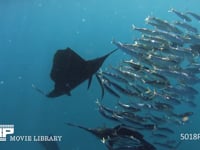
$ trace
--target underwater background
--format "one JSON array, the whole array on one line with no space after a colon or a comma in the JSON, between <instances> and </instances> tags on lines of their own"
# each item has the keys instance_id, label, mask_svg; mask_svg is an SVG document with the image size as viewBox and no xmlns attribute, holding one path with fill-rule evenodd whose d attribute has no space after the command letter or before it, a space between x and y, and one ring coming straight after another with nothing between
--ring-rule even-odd
<instances>
[{"instance_id":1,"label":"underwater background","mask_svg":"<svg viewBox=\"0 0 200 150\"><path fill-rule=\"evenodd\" d=\"M95 102L101 96L101 89L94 77L90 89L87 91L87 82L85 82L72 91L72 96L64 96L53 99L46 98L32 88L32 84L36 85L42 89L47 93L53 88L53 83L49 77L53 56L58 49L62 49L69 47L73 49L85 59L90 59L101 56L114 49L116 45L110 44L113 39L129 43L140 35L132 31L131 26L133 24L141 27L145 27L144 19L148 16L153 15L168 20L172 20L177 17L166 12L172 7L181 11L191 11L200 14L199 6L200 4L197 0L176 0L170 1L148 0L86 0L82 1L74 0L20 0L16 1L12 0L1 0L0 3L0 92L0 124L15 124L15 135L62 135L62 142L58 143L61 150L89 150L87 149L103 150L107 148L100 141L92 135L84 131L66 126L64 122L71 122L83 125L88 127L113 126L116 124L106 119L99 114L97 106ZM193 108L194 115L190 119L190 121L183 126L173 126L183 133L200 133L200 128L199 97L196 97L197 107ZM40 150L44 149L39 142L0 142L0 149L5 150L23 149L36 150ZM101 68L107 68L118 63L127 57L122 51L118 51L109 57ZM197 149L200 147L200 140L194 141L182 141L178 149L182 150ZM106 94L103 100L111 104L115 102L113 96ZM195 85L197 89L199 89L199 85ZM187 106L179 109L187 109ZM200 23L195 26L199 28Z\"/></svg>"}]
</instances>

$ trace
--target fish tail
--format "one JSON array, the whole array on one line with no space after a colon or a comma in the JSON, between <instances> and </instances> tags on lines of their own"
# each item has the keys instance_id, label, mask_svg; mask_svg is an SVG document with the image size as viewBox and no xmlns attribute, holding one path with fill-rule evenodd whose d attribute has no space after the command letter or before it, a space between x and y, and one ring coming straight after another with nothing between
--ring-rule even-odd
<instances>
[{"instance_id":1,"label":"fish tail","mask_svg":"<svg viewBox=\"0 0 200 150\"><path fill-rule=\"evenodd\" d=\"M110 55L119 49L120 48L115 48L115 49L111 51L108 55Z\"/></svg>"}]
</instances>

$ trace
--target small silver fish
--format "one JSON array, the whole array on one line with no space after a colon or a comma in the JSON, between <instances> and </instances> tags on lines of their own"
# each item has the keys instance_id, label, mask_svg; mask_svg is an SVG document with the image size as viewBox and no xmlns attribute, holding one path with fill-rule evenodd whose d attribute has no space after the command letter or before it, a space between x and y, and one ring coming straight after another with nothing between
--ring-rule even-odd
<instances>
[{"instance_id":1,"label":"small silver fish","mask_svg":"<svg viewBox=\"0 0 200 150\"><path fill-rule=\"evenodd\" d=\"M167 12L173 12L174 13L179 17L185 21L190 22L192 21L191 18L190 18L185 14L176 10L172 8L173 9L171 9Z\"/></svg>"}]
</instances>

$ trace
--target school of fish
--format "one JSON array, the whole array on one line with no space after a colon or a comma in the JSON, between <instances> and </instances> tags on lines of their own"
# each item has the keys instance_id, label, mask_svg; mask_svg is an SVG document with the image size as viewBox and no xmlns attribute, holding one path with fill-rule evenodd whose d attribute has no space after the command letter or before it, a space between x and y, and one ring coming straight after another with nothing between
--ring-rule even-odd
<instances>
[{"instance_id":1,"label":"school of fish","mask_svg":"<svg viewBox=\"0 0 200 150\"><path fill-rule=\"evenodd\" d=\"M145 139L153 145L158 149L178 149L179 145L181 144L179 138L173 138L178 132L177 127L185 124L188 125L194 113L193 110L196 105L195 99L200 92L196 88L200 81L199 75L200 71L200 38L199 29L195 26L199 25L200 19L200 15L193 12L181 12L172 8L168 12L172 15L177 18L177 21L170 21L149 15L145 20L147 28L142 28L132 25L133 32L139 32L141 36L138 38L134 39L133 43L125 43L114 40L112 42L115 46L128 55L127 58L120 62L118 66L113 66L98 72L97 77L103 91L102 96L103 97L105 93L109 93L117 99L115 106L106 105L106 102L101 100L97 100L98 110L102 116L119 124L130 126L143 134ZM127 142L119 141L120 137L116 140L112 140L112 144L109 144L109 150L117 150L121 149L126 150L140 150L145 149L145 147L141 148L137 144L133 146ZM137 139L129 137L129 141ZM183 106L185 109L179 109ZM112 146L117 143L118 146Z\"/></svg>"}]
</instances>

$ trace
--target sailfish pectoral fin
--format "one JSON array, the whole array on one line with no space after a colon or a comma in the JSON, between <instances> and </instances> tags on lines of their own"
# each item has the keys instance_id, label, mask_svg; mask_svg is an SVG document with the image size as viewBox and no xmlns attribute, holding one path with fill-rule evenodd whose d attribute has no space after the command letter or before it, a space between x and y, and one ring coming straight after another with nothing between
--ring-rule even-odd
<instances>
[{"instance_id":1,"label":"sailfish pectoral fin","mask_svg":"<svg viewBox=\"0 0 200 150\"><path fill-rule=\"evenodd\" d=\"M97 80L99 83L100 84L102 93L101 94L101 101L103 99L104 95L104 89L103 84L100 77L99 78L98 73L96 73L96 76Z\"/></svg>"},{"instance_id":2,"label":"sailfish pectoral fin","mask_svg":"<svg viewBox=\"0 0 200 150\"><path fill-rule=\"evenodd\" d=\"M88 88L86 89L89 89L92 81L92 76L90 76L88 80Z\"/></svg>"},{"instance_id":3,"label":"sailfish pectoral fin","mask_svg":"<svg viewBox=\"0 0 200 150\"><path fill-rule=\"evenodd\" d=\"M63 95L63 92L59 91L55 89L54 88L51 92L46 95L47 97L52 98L57 97Z\"/></svg>"}]
</instances>

